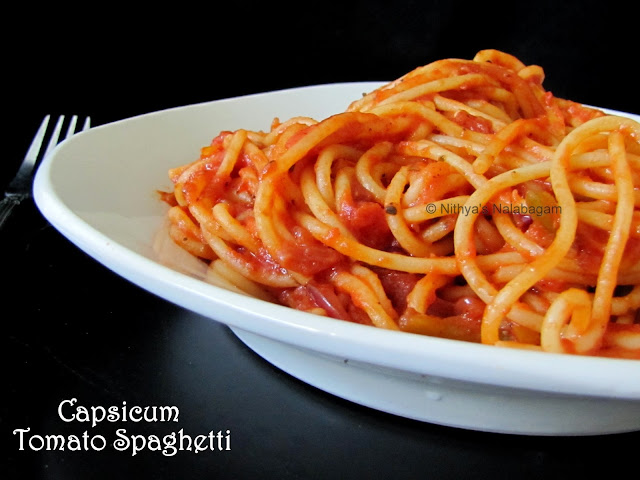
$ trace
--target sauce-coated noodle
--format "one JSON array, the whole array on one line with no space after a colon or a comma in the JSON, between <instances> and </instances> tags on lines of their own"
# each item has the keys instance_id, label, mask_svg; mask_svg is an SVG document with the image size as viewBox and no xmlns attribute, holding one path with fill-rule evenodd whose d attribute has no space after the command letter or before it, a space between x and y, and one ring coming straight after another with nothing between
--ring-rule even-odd
<instances>
[{"instance_id":1,"label":"sauce-coated noodle","mask_svg":"<svg viewBox=\"0 0 640 480\"><path fill-rule=\"evenodd\" d=\"M501 346L578 354L640 359L640 124L554 96L543 88L544 71L497 50L484 50L472 60L446 59L423 66L353 102L344 112L322 120L300 117L274 122L267 132L242 130L221 132L193 163L169 170L175 189L163 197L169 204L170 235L178 245L209 264L207 278L219 285L305 311L383 328Z\"/></svg>"}]
</instances>

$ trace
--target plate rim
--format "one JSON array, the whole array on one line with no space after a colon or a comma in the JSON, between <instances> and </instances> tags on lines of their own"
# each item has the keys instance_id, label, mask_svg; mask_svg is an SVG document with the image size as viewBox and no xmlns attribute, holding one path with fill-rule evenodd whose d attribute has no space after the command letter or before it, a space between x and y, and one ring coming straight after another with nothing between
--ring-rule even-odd
<instances>
[{"instance_id":1,"label":"plate rim","mask_svg":"<svg viewBox=\"0 0 640 480\"><path fill-rule=\"evenodd\" d=\"M121 128L131 121L142 121L149 116L166 115L192 108L213 108L217 105L271 95L306 94L316 89L341 88L380 84L385 82L368 81L321 84L270 91L174 107L138 115L95 127L63 142L45 159L36 174L33 191L36 204L45 218L61 233L79 248L108 268L142 288L184 308L198 313L215 321L247 330L282 341L331 355L348 357L374 364L379 363L387 367L478 383L573 395L634 399L640 401L640 363L633 360L578 356L511 349L401 332L393 332L314 315L279 305L274 305L220 288L176 271L118 243L89 224L67 205L52 182L51 173L72 143L85 141L96 131ZM599 372L601 377L608 376L608 384L597 386L579 378L587 370ZM213 304L235 314L232 319L213 316L209 309ZM374 348L388 357L380 361L373 358L371 352ZM249 320L258 311L261 321L259 326L251 325ZM430 362L447 363L447 367L435 368ZM638 382L628 382L630 374L637 374ZM609 113L638 116L601 108ZM421 361L426 363L410 366L410 361ZM296 322L284 321L282 317L292 317ZM535 378L535 387L531 383L531 378ZM304 331L313 335L300 335ZM626 378L627 382L616 384ZM464 368L471 368L473 374Z\"/></svg>"}]
</instances>

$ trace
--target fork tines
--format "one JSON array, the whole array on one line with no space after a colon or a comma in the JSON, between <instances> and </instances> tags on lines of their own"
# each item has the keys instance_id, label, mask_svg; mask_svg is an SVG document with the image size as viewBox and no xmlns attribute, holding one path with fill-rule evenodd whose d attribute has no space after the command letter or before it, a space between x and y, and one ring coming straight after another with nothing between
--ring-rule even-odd
<instances>
[{"instance_id":1,"label":"fork tines","mask_svg":"<svg viewBox=\"0 0 640 480\"><path fill-rule=\"evenodd\" d=\"M43 120L15 176L11 181L5 191L4 197L0 202L0 229L16 206L31 196L31 188L37 164L50 154L60 141L60 135L65 119L65 115L60 115L50 135L46 150L42 152L42 146L47 133L50 115L46 115ZM72 115L67 126L66 134L63 140L68 139L76 133L76 127L78 120L78 115ZM83 123L82 131L86 130L90 128L90 119L88 116Z\"/></svg>"},{"instance_id":2,"label":"fork tines","mask_svg":"<svg viewBox=\"0 0 640 480\"><path fill-rule=\"evenodd\" d=\"M65 115L60 115L58 118L46 149L40 160L44 159L45 157L49 155L59 142L59 138L65 119ZM78 115L72 115L68 124L64 140L69 138L76 133L76 127L78 119ZM86 117L85 121L82 128L82 131L86 130L90 128L90 117ZM47 115L43 121L43 124L48 123L50 115Z\"/></svg>"}]
</instances>

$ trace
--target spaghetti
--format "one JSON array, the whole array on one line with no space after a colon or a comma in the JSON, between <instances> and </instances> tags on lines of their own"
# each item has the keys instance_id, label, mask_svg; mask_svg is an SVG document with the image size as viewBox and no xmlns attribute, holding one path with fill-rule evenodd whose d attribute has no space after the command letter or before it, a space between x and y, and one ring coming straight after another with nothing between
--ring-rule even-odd
<instances>
[{"instance_id":1,"label":"spaghetti","mask_svg":"<svg viewBox=\"0 0 640 480\"><path fill-rule=\"evenodd\" d=\"M640 359L640 126L637 122L554 96L543 88L544 71L497 50L484 50L472 60L444 59L418 68L353 102L345 111L320 121L302 116L273 122L269 131L221 131L194 162L169 170L175 189L163 197L169 204L170 236L180 247L208 263L207 278L217 285L308 312L387 329L495 345L564 353Z\"/></svg>"}]
</instances>

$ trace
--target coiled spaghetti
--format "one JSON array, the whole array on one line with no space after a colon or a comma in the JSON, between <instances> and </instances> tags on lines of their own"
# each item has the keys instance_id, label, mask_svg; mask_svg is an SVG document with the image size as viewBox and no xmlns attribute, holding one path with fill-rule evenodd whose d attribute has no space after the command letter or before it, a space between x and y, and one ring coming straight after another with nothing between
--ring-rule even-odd
<instances>
[{"instance_id":1,"label":"coiled spaghetti","mask_svg":"<svg viewBox=\"0 0 640 480\"><path fill-rule=\"evenodd\" d=\"M218 285L305 311L383 328L488 344L578 354L640 359L640 124L554 96L543 88L544 71L497 50L484 50L472 60L446 59L423 66L353 102L346 111L320 121L302 116L273 123L269 131L221 131L195 162L169 170L175 189L163 197L171 206L168 215L172 240L208 264L208 279Z\"/></svg>"}]
</instances>

